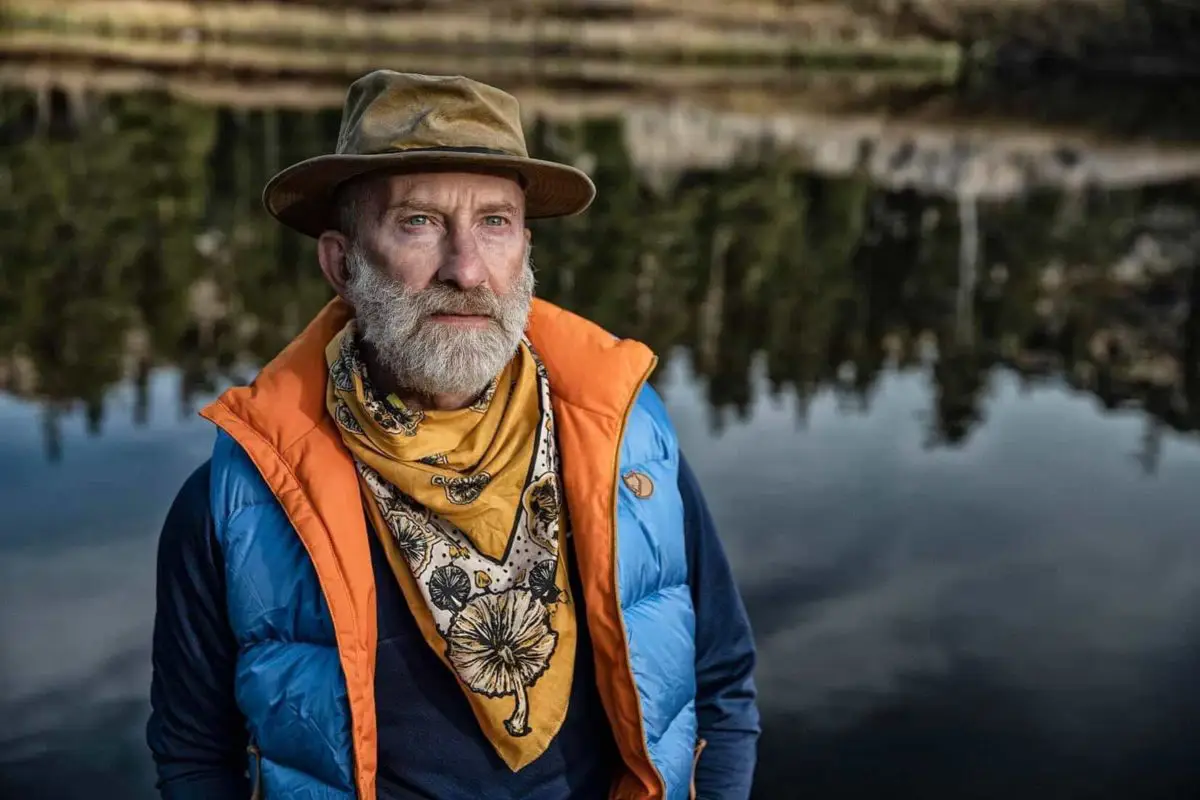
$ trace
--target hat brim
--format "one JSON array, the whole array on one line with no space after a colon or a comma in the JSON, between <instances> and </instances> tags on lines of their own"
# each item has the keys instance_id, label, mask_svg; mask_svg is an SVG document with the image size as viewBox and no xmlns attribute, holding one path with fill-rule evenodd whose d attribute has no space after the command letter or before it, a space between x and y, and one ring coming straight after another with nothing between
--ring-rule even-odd
<instances>
[{"instance_id":1,"label":"hat brim","mask_svg":"<svg viewBox=\"0 0 1200 800\"><path fill-rule=\"evenodd\" d=\"M281 223L307 236L317 238L324 232L338 227L335 198L338 188L349 180L374 172L409 171L425 165L442 170L461 166L465 170L504 170L514 172L521 176L526 198L526 219L542 219L575 215L585 210L595 197L596 189L590 178L582 171L565 164L518 156L483 153L421 151L362 155L324 155L311 158L288 167L273 177L264 188L263 203L267 211Z\"/></svg>"}]
</instances>

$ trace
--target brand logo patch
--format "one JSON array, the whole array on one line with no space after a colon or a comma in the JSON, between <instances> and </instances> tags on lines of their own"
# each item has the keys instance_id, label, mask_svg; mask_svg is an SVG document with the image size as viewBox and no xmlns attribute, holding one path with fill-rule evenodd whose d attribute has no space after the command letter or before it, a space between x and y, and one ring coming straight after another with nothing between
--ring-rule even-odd
<instances>
[{"instance_id":1,"label":"brand logo patch","mask_svg":"<svg viewBox=\"0 0 1200 800\"><path fill-rule=\"evenodd\" d=\"M653 493L655 488L652 479L644 473L631 470L624 475L622 479L627 488L639 499L645 499L650 497Z\"/></svg>"}]
</instances>

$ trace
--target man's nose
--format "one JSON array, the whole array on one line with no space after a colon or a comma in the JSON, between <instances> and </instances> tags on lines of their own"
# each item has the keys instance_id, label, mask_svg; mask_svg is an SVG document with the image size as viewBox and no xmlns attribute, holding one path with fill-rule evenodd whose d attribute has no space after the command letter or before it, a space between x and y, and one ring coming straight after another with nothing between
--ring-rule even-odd
<instances>
[{"instance_id":1,"label":"man's nose","mask_svg":"<svg viewBox=\"0 0 1200 800\"><path fill-rule=\"evenodd\" d=\"M438 272L437 278L441 281L454 284L463 290L469 290L485 283L487 279L487 270L479 246L469 232L456 232L450 237L449 246Z\"/></svg>"}]
</instances>

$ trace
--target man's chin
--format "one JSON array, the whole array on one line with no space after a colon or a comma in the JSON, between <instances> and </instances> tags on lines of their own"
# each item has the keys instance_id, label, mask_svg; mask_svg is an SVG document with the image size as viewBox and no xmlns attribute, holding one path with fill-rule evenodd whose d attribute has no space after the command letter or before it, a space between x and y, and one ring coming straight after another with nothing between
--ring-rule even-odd
<instances>
[{"instance_id":1,"label":"man's chin","mask_svg":"<svg viewBox=\"0 0 1200 800\"><path fill-rule=\"evenodd\" d=\"M432 315L422 320L418 328L417 335L430 337L443 342L467 342L494 337L502 333L501 325L496 318L487 316L458 317L449 315Z\"/></svg>"},{"instance_id":2,"label":"man's chin","mask_svg":"<svg viewBox=\"0 0 1200 800\"><path fill-rule=\"evenodd\" d=\"M419 352L432 363L490 362L499 359L501 350L509 350L508 338L497 324L476 328L467 327L461 328L451 325L440 325L432 322L428 327L424 326L408 341L407 352ZM509 352L505 361L512 356ZM511 349L515 352L515 342Z\"/></svg>"},{"instance_id":3,"label":"man's chin","mask_svg":"<svg viewBox=\"0 0 1200 800\"><path fill-rule=\"evenodd\" d=\"M439 359L445 365L456 364L456 367L424 374L410 374L413 379L413 387L426 394L437 395L473 395L483 390L504 368L504 363L487 363L478 359L479 355L477 348L469 351L442 352Z\"/></svg>"},{"instance_id":4,"label":"man's chin","mask_svg":"<svg viewBox=\"0 0 1200 800\"><path fill-rule=\"evenodd\" d=\"M499 327L499 323L493 316L485 315L434 314L425 318L424 323L441 329L458 330L484 330Z\"/></svg>"}]
</instances>

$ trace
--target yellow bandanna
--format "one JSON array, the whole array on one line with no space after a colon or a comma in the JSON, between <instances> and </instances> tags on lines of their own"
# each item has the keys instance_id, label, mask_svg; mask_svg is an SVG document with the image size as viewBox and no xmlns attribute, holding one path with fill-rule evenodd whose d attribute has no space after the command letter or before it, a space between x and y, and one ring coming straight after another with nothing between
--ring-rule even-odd
<instances>
[{"instance_id":1,"label":"yellow bandanna","mask_svg":"<svg viewBox=\"0 0 1200 800\"><path fill-rule=\"evenodd\" d=\"M327 406L357 464L366 508L408 604L429 644L458 677L482 730L511 770L518 771L541 755L559 730L567 711L575 658L576 622L567 574L566 521L559 486L559 463L546 375L527 341L474 405L458 411L411 410L393 396L377 398L359 354L353 320L327 346Z\"/></svg>"}]
</instances>

